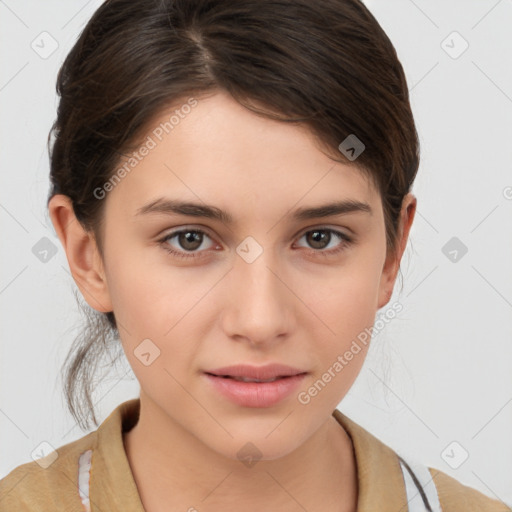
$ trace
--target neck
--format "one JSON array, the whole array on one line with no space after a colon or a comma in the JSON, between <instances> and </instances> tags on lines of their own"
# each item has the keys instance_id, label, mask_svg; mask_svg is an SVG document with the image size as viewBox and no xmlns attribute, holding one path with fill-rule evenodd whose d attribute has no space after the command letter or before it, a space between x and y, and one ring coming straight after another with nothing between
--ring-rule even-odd
<instances>
[{"instance_id":1,"label":"neck","mask_svg":"<svg viewBox=\"0 0 512 512\"><path fill-rule=\"evenodd\" d=\"M356 512L357 499L357 468L351 439L334 417L330 416L311 437L295 450L284 457L273 460L259 460L253 465L246 465L237 460L227 458L211 449L149 402L141 400L141 408L138 423L128 432L124 433L124 442L128 460L146 512L158 512L166 510L205 510L209 512L226 511L226 505L234 503L245 512L255 512L271 508L277 511L314 510Z\"/></svg>"}]
</instances>

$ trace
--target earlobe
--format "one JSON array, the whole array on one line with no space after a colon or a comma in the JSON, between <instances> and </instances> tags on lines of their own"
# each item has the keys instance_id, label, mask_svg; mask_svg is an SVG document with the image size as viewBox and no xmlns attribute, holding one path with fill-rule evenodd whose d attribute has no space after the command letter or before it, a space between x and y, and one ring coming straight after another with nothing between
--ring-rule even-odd
<instances>
[{"instance_id":1,"label":"earlobe","mask_svg":"<svg viewBox=\"0 0 512 512\"><path fill-rule=\"evenodd\" d=\"M64 249L73 278L87 303L94 309L100 312L109 312L113 310L103 265L93 233L87 232L76 218L70 197L60 194L56 194L50 200L48 206L51 219L56 232Z\"/></svg>"},{"instance_id":2,"label":"earlobe","mask_svg":"<svg viewBox=\"0 0 512 512\"><path fill-rule=\"evenodd\" d=\"M415 216L417 201L416 197L409 192L404 198L402 205L401 214L398 237L397 251L393 254L387 256L382 273L379 293L378 308L379 309L386 305L390 300L392 295L401 260L406 247L410 230Z\"/></svg>"}]
</instances>

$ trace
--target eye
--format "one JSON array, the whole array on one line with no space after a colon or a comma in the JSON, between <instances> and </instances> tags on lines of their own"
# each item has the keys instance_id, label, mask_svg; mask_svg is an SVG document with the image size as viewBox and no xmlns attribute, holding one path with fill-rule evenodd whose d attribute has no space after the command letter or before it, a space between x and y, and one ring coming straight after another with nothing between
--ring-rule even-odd
<instances>
[{"instance_id":1,"label":"eye","mask_svg":"<svg viewBox=\"0 0 512 512\"><path fill-rule=\"evenodd\" d=\"M158 241L166 251L179 258L191 258L200 257L197 253L203 251L197 251L203 244L205 237L210 238L205 232L199 229L184 229L170 233L162 239ZM170 245L169 241L176 238L176 242L180 246L177 250Z\"/></svg>"},{"instance_id":2,"label":"eye","mask_svg":"<svg viewBox=\"0 0 512 512\"><path fill-rule=\"evenodd\" d=\"M204 246L205 237L211 240L211 237L207 233L200 229L186 228L168 234L163 238L159 242L165 251L179 258L194 258L203 257L203 254L206 249ZM324 256L328 256L336 254L344 250L353 242L352 238L339 231L329 228L321 227L306 231L300 238L306 238L308 244L313 248L310 252ZM334 244L334 248L326 249L333 242L337 239L342 241ZM176 239L177 247L169 243L172 239Z\"/></svg>"},{"instance_id":3,"label":"eye","mask_svg":"<svg viewBox=\"0 0 512 512\"><path fill-rule=\"evenodd\" d=\"M321 227L308 231L303 234L301 238L306 238L307 242L314 250L312 252L321 254L327 256L336 254L344 250L353 242L352 238L339 231L325 227ZM335 243L332 249L326 249L331 242L336 242L336 239L341 240L343 243Z\"/></svg>"}]
</instances>

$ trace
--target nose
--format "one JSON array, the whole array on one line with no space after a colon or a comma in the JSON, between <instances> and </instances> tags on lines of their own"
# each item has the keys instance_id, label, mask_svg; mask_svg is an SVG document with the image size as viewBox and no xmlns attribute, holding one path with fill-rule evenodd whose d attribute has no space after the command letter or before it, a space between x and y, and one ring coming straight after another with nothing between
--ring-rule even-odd
<instances>
[{"instance_id":1,"label":"nose","mask_svg":"<svg viewBox=\"0 0 512 512\"><path fill-rule=\"evenodd\" d=\"M254 345L274 344L281 341L289 335L294 327L294 301L298 301L289 289L293 287L283 277L269 251L264 251L255 260L249 263L241 257L237 255L232 269L225 280L226 292L226 301L221 310L222 327L227 336L239 340L243 340Z\"/></svg>"}]
</instances>

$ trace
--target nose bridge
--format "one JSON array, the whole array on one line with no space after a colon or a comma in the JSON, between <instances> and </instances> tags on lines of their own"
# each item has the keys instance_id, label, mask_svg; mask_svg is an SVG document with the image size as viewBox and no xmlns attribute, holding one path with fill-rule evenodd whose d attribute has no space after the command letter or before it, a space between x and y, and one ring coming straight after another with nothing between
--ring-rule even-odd
<instances>
[{"instance_id":1,"label":"nose bridge","mask_svg":"<svg viewBox=\"0 0 512 512\"><path fill-rule=\"evenodd\" d=\"M289 317L289 292L278 277L279 273L277 269L279 265L271 248L266 249L252 237L247 237L236 249L237 254L230 278L230 288L227 320L227 329L231 335L235 334L246 337L254 341L260 341L269 340L282 333L286 330L286 322Z\"/></svg>"},{"instance_id":2,"label":"nose bridge","mask_svg":"<svg viewBox=\"0 0 512 512\"><path fill-rule=\"evenodd\" d=\"M236 261L234 270L236 274L236 279L241 285L236 287L242 292L241 297L244 301L244 307L252 306L248 309L252 309L255 307L259 309L268 305L269 308L278 306L272 302L278 302L281 294L279 289L282 285L275 274L276 261L273 251L269 248L263 249L263 247L259 250L255 247L254 242L249 241L242 244L237 248L238 257ZM248 245L249 251L244 253L244 251Z\"/></svg>"}]
</instances>

